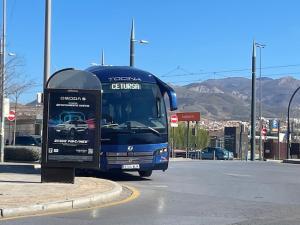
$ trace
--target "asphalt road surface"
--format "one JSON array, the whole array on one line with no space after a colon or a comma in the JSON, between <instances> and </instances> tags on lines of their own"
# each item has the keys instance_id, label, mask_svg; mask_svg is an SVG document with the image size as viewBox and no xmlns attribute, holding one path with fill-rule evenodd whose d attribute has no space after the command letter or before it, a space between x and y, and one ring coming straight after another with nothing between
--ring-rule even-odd
<instances>
[{"instance_id":1,"label":"asphalt road surface","mask_svg":"<svg viewBox=\"0 0 300 225\"><path fill-rule=\"evenodd\" d=\"M31 225L35 224L50 225L56 224L69 225L150 225L154 224L165 225L209 224L213 225L226 224L238 224L242 225L255 224L300 225L300 165L285 164L266 162L215 161L184 161L182 162L171 162L168 170L164 173L160 171L154 172L150 179L141 179L134 173L114 178L116 181L136 187L140 192L139 198L125 204L65 214L57 214L45 216L4 221L0 221L1 225L11 225L16 224Z\"/></svg>"}]
</instances>

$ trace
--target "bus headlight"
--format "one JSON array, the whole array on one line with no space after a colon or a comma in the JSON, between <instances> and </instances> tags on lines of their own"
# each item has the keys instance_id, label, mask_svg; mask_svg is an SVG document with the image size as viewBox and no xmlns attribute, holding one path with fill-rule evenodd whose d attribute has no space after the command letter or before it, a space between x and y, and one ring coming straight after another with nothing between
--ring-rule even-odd
<instances>
[{"instance_id":1,"label":"bus headlight","mask_svg":"<svg viewBox=\"0 0 300 225\"><path fill-rule=\"evenodd\" d=\"M163 148L156 151L157 156L158 155L161 155L168 152L168 149L167 148Z\"/></svg>"}]
</instances>

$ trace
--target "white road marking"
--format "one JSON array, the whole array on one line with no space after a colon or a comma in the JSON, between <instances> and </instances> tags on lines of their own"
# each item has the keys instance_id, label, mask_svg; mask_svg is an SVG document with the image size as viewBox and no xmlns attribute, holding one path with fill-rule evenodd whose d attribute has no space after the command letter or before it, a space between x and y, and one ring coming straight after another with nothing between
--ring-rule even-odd
<instances>
[{"instance_id":1,"label":"white road marking","mask_svg":"<svg viewBox=\"0 0 300 225\"><path fill-rule=\"evenodd\" d=\"M224 173L225 175L237 177L250 177L253 175L244 174L240 174L228 173Z\"/></svg>"},{"instance_id":2,"label":"white road marking","mask_svg":"<svg viewBox=\"0 0 300 225\"><path fill-rule=\"evenodd\" d=\"M166 185L155 185L152 187L161 188L168 188L168 186Z\"/></svg>"},{"instance_id":3,"label":"white road marking","mask_svg":"<svg viewBox=\"0 0 300 225\"><path fill-rule=\"evenodd\" d=\"M143 188L168 188L168 186L166 185L160 185L150 184L146 185L140 184L135 184L136 187Z\"/></svg>"}]
</instances>

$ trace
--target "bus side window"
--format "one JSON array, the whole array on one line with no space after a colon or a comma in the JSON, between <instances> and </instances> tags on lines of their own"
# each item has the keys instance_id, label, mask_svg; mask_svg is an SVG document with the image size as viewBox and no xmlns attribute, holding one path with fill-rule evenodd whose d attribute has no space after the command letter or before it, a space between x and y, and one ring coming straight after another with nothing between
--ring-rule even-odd
<instances>
[{"instance_id":1,"label":"bus side window","mask_svg":"<svg viewBox=\"0 0 300 225\"><path fill-rule=\"evenodd\" d=\"M161 118L162 114L161 116L161 99L160 98L156 98L156 102L157 112L157 118Z\"/></svg>"}]
</instances>

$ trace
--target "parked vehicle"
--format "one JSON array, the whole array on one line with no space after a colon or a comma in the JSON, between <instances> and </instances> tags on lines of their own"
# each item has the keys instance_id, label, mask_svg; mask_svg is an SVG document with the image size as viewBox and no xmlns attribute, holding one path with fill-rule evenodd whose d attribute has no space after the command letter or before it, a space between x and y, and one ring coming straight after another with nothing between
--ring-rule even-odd
<instances>
[{"instance_id":1,"label":"parked vehicle","mask_svg":"<svg viewBox=\"0 0 300 225\"><path fill-rule=\"evenodd\" d=\"M188 158L195 159L201 159L201 150L190 150L188 153Z\"/></svg>"},{"instance_id":2,"label":"parked vehicle","mask_svg":"<svg viewBox=\"0 0 300 225\"><path fill-rule=\"evenodd\" d=\"M210 160L214 159L214 155L216 160L233 160L234 157L232 152L229 151L223 148L215 147L207 147L201 151L201 158L204 159L210 159Z\"/></svg>"},{"instance_id":3,"label":"parked vehicle","mask_svg":"<svg viewBox=\"0 0 300 225\"><path fill-rule=\"evenodd\" d=\"M16 136L15 143L15 145L30 146L41 146L41 136L37 135L24 135L20 136Z\"/></svg>"}]
</instances>

